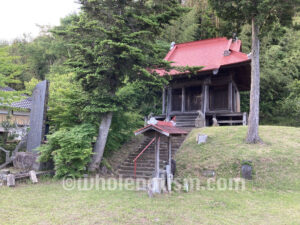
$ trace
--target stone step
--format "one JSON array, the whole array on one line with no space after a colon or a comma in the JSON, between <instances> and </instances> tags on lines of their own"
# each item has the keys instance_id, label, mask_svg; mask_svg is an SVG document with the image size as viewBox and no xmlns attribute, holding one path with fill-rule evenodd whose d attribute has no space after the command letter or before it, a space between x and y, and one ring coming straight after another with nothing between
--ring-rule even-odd
<instances>
[{"instance_id":1,"label":"stone step","mask_svg":"<svg viewBox=\"0 0 300 225\"><path fill-rule=\"evenodd\" d=\"M150 156L154 157L155 156L155 152L154 150L152 151L147 152L145 151L142 155L141 154L139 158L143 157L144 156ZM169 152L166 148L165 150L160 150L160 156L168 156ZM139 152L133 154L131 154L127 157L129 158L131 158L135 159L139 154ZM171 152L171 154L176 153L177 151L173 149Z\"/></svg>"},{"instance_id":2,"label":"stone step","mask_svg":"<svg viewBox=\"0 0 300 225\"><path fill-rule=\"evenodd\" d=\"M154 168L155 164L156 163L148 163L145 162L141 163L137 163L136 166L140 168ZM127 168L131 167L129 168L134 168L134 164L132 163L124 163L118 168L120 169ZM167 164L167 162L160 162L160 164L158 165L162 166Z\"/></svg>"},{"instance_id":3,"label":"stone step","mask_svg":"<svg viewBox=\"0 0 300 225\"><path fill-rule=\"evenodd\" d=\"M155 170L155 145L153 142L149 147L138 159L136 163L137 167L136 168L137 173L136 176L138 178L151 178ZM134 163L133 161L140 153L149 143L153 138L148 138L137 150L129 155L123 162L119 167L118 174L125 178L126 177L134 177ZM162 137L160 144L160 168L163 169L168 161L169 153L167 139ZM172 139L172 158L176 153L178 149L179 149L186 137L186 135L182 136L174 137ZM185 128L188 129L190 128Z\"/></svg>"},{"instance_id":4,"label":"stone step","mask_svg":"<svg viewBox=\"0 0 300 225\"><path fill-rule=\"evenodd\" d=\"M141 167L146 166L153 166L154 168L155 162L154 160L144 160L142 161L138 161L136 165ZM135 164L132 162L124 161L126 162L122 163L120 167L124 165L125 166L130 166ZM168 161L166 160L160 160L160 164L164 164Z\"/></svg>"},{"instance_id":5,"label":"stone step","mask_svg":"<svg viewBox=\"0 0 300 225\"><path fill-rule=\"evenodd\" d=\"M154 172L136 172L136 176L139 177L152 177L153 173ZM121 175L124 177L134 177L134 172L129 173L130 172L126 173L118 174Z\"/></svg>"},{"instance_id":6,"label":"stone step","mask_svg":"<svg viewBox=\"0 0 300 225\"><path fill-rule=\"evenodd\" d=\"M143 179L148 180L152 178L152 174L151 176L147 175L149 176L137 175L136 176L135 178L138 179ZM134 177L134 175L132 174L128 175L124 175L120 174L119 177L122 177L124 179L129 178L133 179Z\"/></svg>"},{"instance_id":7,"label":"stone step","mask_svg":"<svg viewBox=\"0 0 300 225\"><path fill-rule=\"evenodd\" d=\"M145 152L141 155L140 155L139 159L145 157L145 156L148 157L155 157L155 151L151 151L153 152ZM163 150L165 151L160 151L160 156L164 156L168 157L169 153L169 151L167 150ZM135 154L131 154L127 157L133 160L134 159L138 156L139 152ZM176 153L177 152L177 148L176 150L173 149L171 153L172 155Z\"/></svg>"},{"instance_id":8,"label":"stone step","mask_svg":"<svg viewBox=\"0 0 300 225\"><path fill-rule=\"evenodd\" d=\"M137 166L136 170L139 171L154 171L155 167L154 169L154 165L153 167L147 167L149 166L145 167L146 166L141 167ZM134 166L123 166L118 170L122 172L128 171L132 172L130 171L134 171Z\"/></svg>"},{"instance_id":9,"label":"stone step","mask_svg":"<svg viewBox=\"0 0 300 225\"><path fill-rule=\"evenodd\" d=\"M143 168L144 169L138 169L137 168L136 173L142 175L140 174L146 175L146 174L150 175L154 173L155 169L154 168L150 170L147 170ZM119 170L118 173L121 174L134 174L134 169L130 169L126 170ZM164 167L160 167L160 169L164 169Z\"/></svg>"}]
</instances>

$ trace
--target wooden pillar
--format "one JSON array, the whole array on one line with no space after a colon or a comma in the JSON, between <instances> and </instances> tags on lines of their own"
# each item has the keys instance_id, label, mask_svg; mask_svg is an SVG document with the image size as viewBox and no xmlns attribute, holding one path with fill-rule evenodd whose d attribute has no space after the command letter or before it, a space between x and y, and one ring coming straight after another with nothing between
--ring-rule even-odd
<instances>
[{"instance_id":1,"label":"wooden pillar","mask_svg":"<svg viewBox=\"0 0 300 225\"><path fill-rule=\"evenodd\" d=\"M182 99L181 112L185 112L185 87L182 87Z\"/></svg>"},{"instance_id":2,"label":"wooden pillar","mask_svg":"<svg viewBox=\"0 0 300 225\"><path fill-rule=\"evenodd\" d=\"M166 107L166 91L164 87L162 90L162 114L165 114L166 112L165 105Z\"/></svg>"},{"instance_id":3,"label":"wooden pillar","mask_svg":"<svg viewBox=\"0 0 300 225\"><path fill-rule=\"evenodd\" d=\"M236 108L237 106L236 111L239 112L241 111L240 106L240 94L239 90L237 90L236 97Z\"/></svg>"},{"instance_id":4,"label":"wooden pillar","mask_svg":"<svg viewBox=\"0 0 300 225\"><path fill-rule=\"evenodd\" d=\"M201 110L204 114L205 112L206 107L205 104L205 84L202 84L202 92L201 96L202 94L201 99L202 102L201 103Z\"/></svg>"},{"instance_id":5,"label":"wooden pillar","mask_svg":"<svg viewBox=\"0 0 300 225\"><path fill-rule=\"evenodd\" d=\"M172 146L171 143L172 145L172 141L171 137L168 137L168 163L170 166L171 167L172 153Z\"/></svg>"},{"instance_id":6,"label":"wooden pillar","mask_svg":"<svg viewBox=\"0 0 300 225\"><path fill-rule=\"evenodd\" d=\"M243 114L243 126L246 126L247 124L247 114L245 111Z\"/></svg>"},{"instance_id":7,"label":"wooden pillar","mask_svg":"<svg viewBox=\"0 0 300 225\"><path fill-rule=\"evenodd\" d=\"M205 127L206 125L206 112L210 109L208 108L209 104L209 87L207 83L209 82L207 81L205 81L202 86L202 101L201 110L203 113L205 117Z\"/></svg>"},{"instance_id":8,"label":"wooden pillar","mask_svg":"<svg viewBox=\"0 0 300 225\"><path fill-rule=\"evenodd\" d=\"M205 86L205 112L209 111L210 110L209 107L209 86L207 83Z\"/></svg>"},{"instance_id":9,"label":"wooden pillar","mask_svg":"<svg viewBox=\"0 0 300 225\"><path fill-rule=\"evenodd\" d=\"M232 93L233 95L232 100L233 98L232 103L232 111L235 112L236 112L237 107L236 104L236 97L237 93L236 95L237 92L235 86L233 86L233 90Z\"/></svg>"},{"instance_id":10,"label":"wooden pillar","mask_svg":"<svg viewBox=\"0 0 300 225\"><path fill-rule=\"evenodd\" d=\"M228 85L228 110L232 112L233 111L232 102L232 81L230 81Z\"/></svg>"},{"instance_id":11,"label":"wooden pillar","mask_svg":"<svg viewBox=\"0 0 300 225\"><path fill-rule=\"evenodd\" d=\"M166 119L168 121L170 121L171 118L170 117L171 110L172 104L172 88L170 87L168 87L167 100L167 104Z\"/></svg>"},{"instance_id":12,"label":"wooden pillar","mask_svg":"<svg viewBox=\"0 0 300 225\"><path fill-rule=\"evenodd\" d=\"M160 162L159 164L160 158L159 156L160 152L160 140L159 135L157 132L155 135L156 140L155 138L155 177L158 178L159 178L159 170L160 170L159 166Z\"/></svg>"},{"instance_id":13,"label":"wooden pillar","mask_svg":"<svg viewBox=\"0 0 300 225\"><path fill-rule=\"evenodd\" d=\"M235 91L234 96L234 104L235 106L234 111L236 112L240 112L240 93L237 85L234 81L233 79L232 83L233 81L233 86Z\"/></svg>"}]
</instances>

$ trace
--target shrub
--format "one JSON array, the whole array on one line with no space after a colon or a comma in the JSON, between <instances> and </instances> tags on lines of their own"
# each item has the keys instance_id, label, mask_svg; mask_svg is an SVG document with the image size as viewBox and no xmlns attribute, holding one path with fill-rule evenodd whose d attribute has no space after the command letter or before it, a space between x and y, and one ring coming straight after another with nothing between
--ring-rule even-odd
<instances>
[{"instance_id":1,"label":"shrub","mask_svg":"<svg viewBox=\"0 0 300 225\"><path fill-rule=\"evenodd\" d=\"M138 113L121 111L115 113L113 119L108 137L107 142L105 149L104 155L105 157L110 155L113 151L117 150L126 142L131 139L134 135L134 131L143 126L144 124L143 118Z\"/></svg>"},{"instance_id":2,"label":"shrub","mask_svg":"<svg viewBox=\"0 0 300 225\"><path fill-rule=\"evenodd\" d=\"M284 111L287 118L289 118L290 122L293 122L289 125L300 126L300 80L295 80L289 87L290 93L288 97L284 100L282 104L283 106L283 111Z\"/></svg>"},{"instance_id":3,"label":"shrub","mask_svg":"<svg viewBox=\"0 0 300 225\"><path fill-rule=\"evenodd\" d=\"M40 161L42 162L46 162L50 160L54 160L55 170L55 177L60 178L65 176L69 176L80 177L86 171L86 167L90 160L92 152L92 142L94 137L96 133L94 126L87 124L82 124L68 129L64 128L59 130L53 134L48 136L48 143L40 147L41 154Z\"/></svg>"}]
</instances>

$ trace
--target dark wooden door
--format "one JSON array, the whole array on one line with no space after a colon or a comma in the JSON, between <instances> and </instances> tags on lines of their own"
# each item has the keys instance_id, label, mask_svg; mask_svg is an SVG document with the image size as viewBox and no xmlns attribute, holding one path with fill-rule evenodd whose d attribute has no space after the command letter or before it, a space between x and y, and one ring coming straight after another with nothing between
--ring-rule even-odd
<instances>
[{"instance_id":1,"label":"dark wooden door","mask_svg":"<svg viewBox=\"0 0 300 225\"><path fill-rule=\"evenodd\" d=\"M187 87L185 90L186 95L185 104L185 110L188 111L194 111L201 110L202 98L202 86L195 86L193 87Z\"/></svg>"},{"instance_id":2,"label":"dark wooden door","mask_svg":"<svg viewBox=\"0 0 300 225\"><path fill-rule=\"evenodd\" d=\"M170 110L175 111L181 111L182 99L182 90L181 88L179 89L173 89L172 92L172 109Z\"/></svg>"},{"instance_id":3,"label":"dark wooden door","mask_svg":"<svg viewBox=\"0 0 300 225\"><path fill-rule=\"evenodd\" d=\"M228 110L228 85L224 85L220 86L214 86L210 87L210 109L211 111L222 110Z\"/></svg>"}]
</instances>

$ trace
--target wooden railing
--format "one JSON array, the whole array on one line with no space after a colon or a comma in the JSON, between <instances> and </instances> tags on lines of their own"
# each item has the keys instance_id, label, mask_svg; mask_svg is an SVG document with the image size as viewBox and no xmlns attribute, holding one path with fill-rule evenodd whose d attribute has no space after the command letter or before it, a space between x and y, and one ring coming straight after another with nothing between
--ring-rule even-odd
<instances>
[{"instance_id":1,"label":"wooden railing","mask_svg":"<svg viewBox=\"0 0 300 225\"><path fill-rule=\"evenodd\" d=\"M155 140L157 138L153 138L148 144L138 155L133 161L134 163L134 178L136 178L136 172L137 164L137 160L150 146Z\"/></svg>"}]
</instances>

